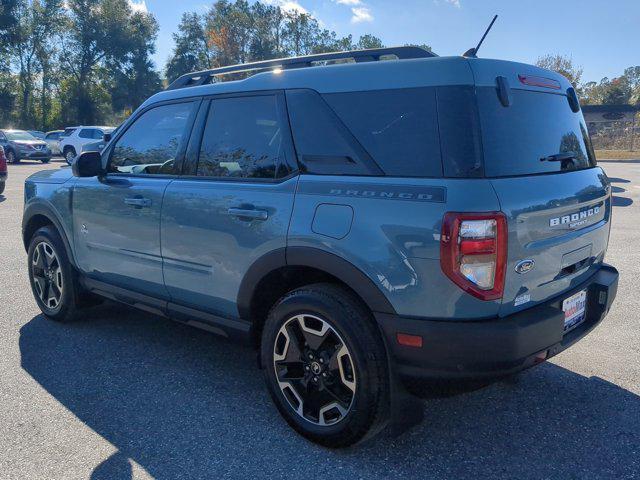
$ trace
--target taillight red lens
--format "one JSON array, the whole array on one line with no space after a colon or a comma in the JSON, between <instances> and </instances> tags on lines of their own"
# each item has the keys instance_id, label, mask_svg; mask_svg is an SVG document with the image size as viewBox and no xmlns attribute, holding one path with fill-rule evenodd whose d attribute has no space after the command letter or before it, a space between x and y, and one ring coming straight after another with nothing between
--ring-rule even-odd
<instances>
[{"instance_id":1,"label":"taillight red lens","mask_svg":"<svg viewBox=\"0 0 640 480\"><path fill-rule=\"evenodd\" d=\"M2 146L0 146L0 172L6 173L7 171L7 167L6 158L4 150Z\"/></svg>"},{"instance_id":2,"label":"taillight red lens","mask_svg":"<svg viewBox=\"0 0 640 480\"><path fill-rule=\"evenodd\" d=\"M454 283L467 292L476 297L483 300L491 300L498 299L503 296L507 252L507 229L506 218L502 212L478 213L466 213L448 212L443 219L441 241L441 267L443 271Z\"/></svg>"}]
</instances>

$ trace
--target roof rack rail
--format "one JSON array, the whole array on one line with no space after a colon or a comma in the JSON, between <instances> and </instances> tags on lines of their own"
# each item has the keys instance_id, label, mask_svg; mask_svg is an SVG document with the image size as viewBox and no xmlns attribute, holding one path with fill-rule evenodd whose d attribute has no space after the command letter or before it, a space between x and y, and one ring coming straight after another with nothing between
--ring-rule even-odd
<instances>
[{"instance_id":1,"label":"roof rack rail","mask_svg":"<svg viewBox=\"0 0 640 480\"><path fill-rule=\"evenodd\" d=\"M421 47L412 46L369 49L327 53L262 61L223 67L185 74L174 81L166 88L171 90L207 84L212 82L214 77L234 73L247 73L278 68L283 69L290 69L310 67L321 62L327 62L345 59L353 59L356 63L364 62L377 61L386 56L395 56L399 59L427 58L438 56L432 52Z\"/></svg>"}]
</instances>

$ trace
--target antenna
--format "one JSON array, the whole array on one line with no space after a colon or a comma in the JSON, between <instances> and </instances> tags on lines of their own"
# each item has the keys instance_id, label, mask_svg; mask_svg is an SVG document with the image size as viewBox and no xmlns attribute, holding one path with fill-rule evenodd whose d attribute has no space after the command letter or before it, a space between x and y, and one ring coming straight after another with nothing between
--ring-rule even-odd
<instances>
[{"instance_id":1,"label":"antenna","mask_svg":"<svg viewBox=\"0 0 640 480\"><path fill-rule=\"evenodd\" d=\"M466 51L463 55L465 57L477 58L477 53L485 38L491 29L494 23L498 17L498 15L495 15L492 20L488 27L484 33L477 46Z\"/></svg>"}]
</instances>

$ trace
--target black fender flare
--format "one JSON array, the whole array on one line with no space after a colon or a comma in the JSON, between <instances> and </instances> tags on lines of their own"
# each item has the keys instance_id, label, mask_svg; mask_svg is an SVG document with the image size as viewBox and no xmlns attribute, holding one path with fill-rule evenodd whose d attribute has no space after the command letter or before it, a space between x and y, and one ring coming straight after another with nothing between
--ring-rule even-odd
<instances>
[{"instance_id":1,"label":"black fender flare","mask_svg":"<svg viewBox=\"0 0 640 480\"><path fill-rule=\"evenodd\" d=\"M352 263L337 255L321 249L310 247L289 247L274 250L264 255L254 262L247 271L241 283L238 294L237 303L240 318L250 319L251 303L255 289L261 279L276 270L285 267L310 267L329 274L345 283L362 299L372 312L392 314L397 313L381 289L375 284L373 280Z\"/></svg>"},{"instance_id":2,"label":"black fender flare","mask_svg":"<svg viewBox=\"0 0 640 480\"><path fill-rule=\"evenodd\" d=\"M38 202L29 204L24 210L22 224L22 233L24 248L28 251L30 238L26 238L26 230L29 223L34 216L39 215L46 217L54 225L61 237L66 250L67 256L74 267L77 267L74 255L74 252L68 239L66 231L63 226L63 223L55 209L55 208L45 203Z\"/></svg>"}]
</instances>

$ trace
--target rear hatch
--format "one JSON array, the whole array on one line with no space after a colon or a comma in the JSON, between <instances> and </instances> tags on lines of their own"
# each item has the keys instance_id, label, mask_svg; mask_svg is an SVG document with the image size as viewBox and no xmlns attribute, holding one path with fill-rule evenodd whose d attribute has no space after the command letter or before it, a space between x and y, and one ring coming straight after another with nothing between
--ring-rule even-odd
<instances>
[{"instance_id":1,"label":"rear hatch","mask_svg":"<svg viewBox=\"0 0 640 480\"><path fill-rule=\"evenodd\" d=\"M500 314L507 315L552 298L578 285L596 271L602 263L608 242L611 212L610 189L609 181L601 168L597 167L583 117L575 101L569 82L558 74L531 66L512 62L473 59L469 62L474 73L484 159L484 173L491 181L508 222L508 255L504 294Z\"/></svg>"}]
</instances>

